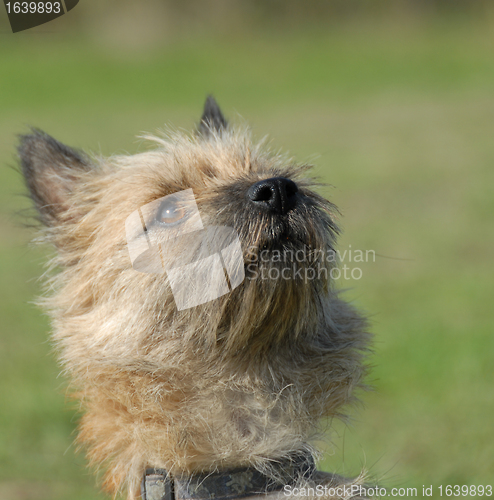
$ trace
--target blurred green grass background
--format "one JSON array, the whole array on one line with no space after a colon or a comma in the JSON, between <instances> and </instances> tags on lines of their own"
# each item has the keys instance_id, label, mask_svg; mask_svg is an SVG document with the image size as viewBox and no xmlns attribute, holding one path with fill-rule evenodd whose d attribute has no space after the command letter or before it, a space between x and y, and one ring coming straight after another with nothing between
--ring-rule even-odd
<instances>
[{"instance_id":1,"label":"blurred green grass background","mask_svg":"<svg viewBox=\"0 0 494 500\"><path fill-rule=\"evenodd\" d=\"M494 16L465 13L418 16L352 16L347 12L336 19L301 22L273 17L262 24L237 30L201 29L197 34L145 37L146 25L132 25L126 35L91 22L61 18L41 29L12 36L0 17L0 185L0 500L103 499L82 457L72 445L77 418L64 400L65 386L49 344L47 319L30 303L40 291L39 277L47 250L28 246L33 233L16 213L29 205L15 165L16 136L32 124L71 145L106 154L138 151L144 146L134 136L170 125L190 129L199 118L205 94L213 92L230 120L250 123L259 138L269 133L274 148L288 149L298 160L314 162L317 175L335 187L323 191L343 212L340 250L370 249L378 253L375 262L346 264L363 269L360 280L340 280L349 297L370 313L376 344L370 381L376 390L364 395L365 410L356 412L350 427L336 423L333 446L325 445L324 469L355 476L364 465L385 486L417 487L420 496L423 485L494 484L494 351L492 291L494 148ZM83 3L73 11L84 19Z\"/></svg>"}]
</instances>

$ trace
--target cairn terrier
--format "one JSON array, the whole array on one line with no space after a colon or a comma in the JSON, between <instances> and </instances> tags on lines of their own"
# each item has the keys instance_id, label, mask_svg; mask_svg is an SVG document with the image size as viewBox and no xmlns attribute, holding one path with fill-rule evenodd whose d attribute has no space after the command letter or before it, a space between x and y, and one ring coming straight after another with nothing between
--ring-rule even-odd
<instances>
[{"instance_id":1,"label":"cairn terrier","mask_svg":"<svg viewBox=\"0 0 494 500\"><path fill-rule=\"evenodd\" d=\"M190 134L148 137L156 147L137 155L97 158L69 148L37 129L22 137L19 149L22 171L42 225L42 238L56 248L42 305L50 312L55 345L74 396L83 410L78 441L86 449L90 463L105 471L104 486L108 492L128 498L218 500L269 493L275 496L297 496L347 498L360 495L354 491L362 478L352 480L314 470L315 440L327 418L343 416L344 407L354 399L354 389L362 387L369 336L364 318L337 294L331 272L335 267L336 207L314 191L315 183L308 175L309 165L300 165L253 142L247 129L229 126L213 98L208 97L199 126Z\"/></svg>"}]
</instances>

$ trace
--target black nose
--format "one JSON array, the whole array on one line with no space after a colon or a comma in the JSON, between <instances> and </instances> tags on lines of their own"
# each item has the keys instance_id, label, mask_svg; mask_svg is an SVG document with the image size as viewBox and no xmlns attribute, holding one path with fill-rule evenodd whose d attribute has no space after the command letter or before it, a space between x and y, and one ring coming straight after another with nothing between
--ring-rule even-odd
<instances>
[{"instance_id":1,"label":"black nose","mask_svg":"<svg viewBox=\"0 0 494 500\"><path fill-rule=\"evenodd\" d=\"M293 181L283 177L275 177L259 181L251 186L247 192L248 198L257 206L276 214L285 214L295 206L296 202L296 194L298 190L297 185Z\"/></svg>"}]
</instances>

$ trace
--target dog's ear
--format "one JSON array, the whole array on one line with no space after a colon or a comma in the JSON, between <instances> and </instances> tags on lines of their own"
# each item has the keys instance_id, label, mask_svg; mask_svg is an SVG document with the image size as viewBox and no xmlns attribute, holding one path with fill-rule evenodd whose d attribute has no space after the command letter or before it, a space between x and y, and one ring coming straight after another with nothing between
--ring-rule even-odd
<instances>
[{"instance_id":1,"label":"dog's ear","mask_svg":"<svg viewBox=\"0 0 494 500\"><path fill-rule=\"evenodd\" d=\"M59 220L61 216L70 206L70 195L80 174L91 169L91 164L83 154L66 146L40 130L33 129L31 134L21 136L18 150L22 172L31 196L38 211L42 222L49 226L55 225Z\"/></svg>"},{"instance_id":2,"label":"dog's ear","mask_svg":"<svg viewBox=\"0 0 494 500\"><path fill-rule=\"evenodd\" d=\"M202 117L198 129L199 134L205 137L209 136L213 131L220 132L227 128L227 122L222 113L216 101L213 96L209 95L206 100Z\"/></svg>"}]
</instances>

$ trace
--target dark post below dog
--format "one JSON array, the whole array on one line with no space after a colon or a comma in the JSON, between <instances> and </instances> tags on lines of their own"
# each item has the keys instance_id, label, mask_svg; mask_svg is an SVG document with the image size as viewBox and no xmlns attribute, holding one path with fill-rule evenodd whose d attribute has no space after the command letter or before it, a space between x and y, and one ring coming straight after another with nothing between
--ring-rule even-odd
<instances>
[{"instance_id":1,"label":"dark post below dog","mask_svg":"<svg viewBox=\"0 0 494 500\"><path fill-rule=\"evenodd\" d=\"M330 275L335 263L336 207L315 192L314 183L307 175L309 168L252 143L249 132L228 126L214 99L208 98L200 125L193 134L150 138L157 148L131 156L92 158L65 146L39 130L22 137L19 151L23 174L43 226L43 237L56 248L46 294L40 302L51 314L54 341L66 374L71 380L71 393L84 410L78 440L86 449L91 463L106 470L104 486L111 494L151 500L162 498L225 500L262 494L335 498L359 497L362 478L351 480L315 470L313 444L323 420L340 415L362 383L369 338L364 318L338 295Z\"/></svg>"}]
</instances>

